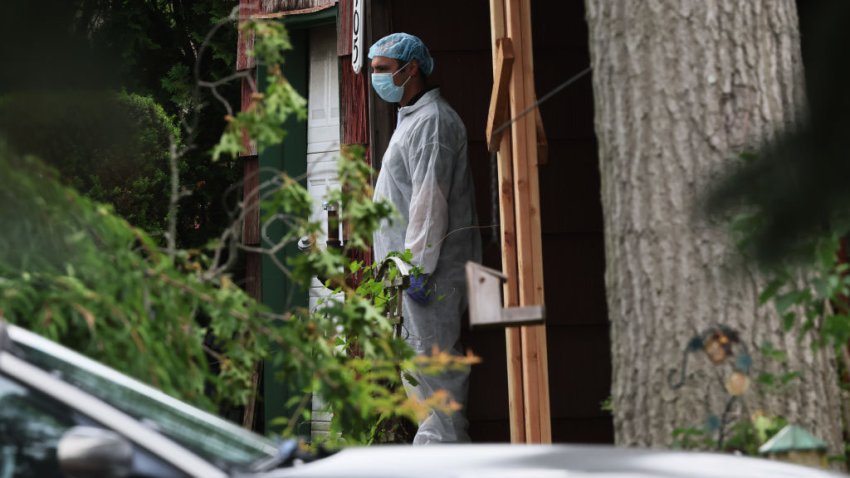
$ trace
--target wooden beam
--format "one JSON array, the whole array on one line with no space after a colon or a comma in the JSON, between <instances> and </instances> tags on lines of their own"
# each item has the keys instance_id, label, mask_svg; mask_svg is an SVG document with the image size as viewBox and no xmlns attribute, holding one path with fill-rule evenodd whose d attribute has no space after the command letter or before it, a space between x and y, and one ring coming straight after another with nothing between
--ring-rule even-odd
<instances>
[{"instance_id":1,"label":"wooden beam","mask_svg":"<svg viewBox=\"0 0 850 478\"><path fill-rule=\"evenodd\" d=\"M496 65L494 69L494 80L489 109L486 130L487 147L490 152L499 151L500 139L505 130L497 131L510 119L509 84L514 60L512 44L510 38L500 38L496 40L495 49Z\"/></svg>"},{"instance_id":2,"label":"wooden beam","mask_svg":"<svg viewBox=\"0 0 850 478\"><path fill-rule=\"evenodd\" d=\"M519 306L519 295L516 244L516 235L514 211L512 144L510 135L505 133L502 137L500 152L497 154L500 192L500 213L502 257L502 271L508 278L503 288L504 302L505 307ZM521 332L520 327L507 327L506 332L506 352L508 380L510 426L512 443L526 443L526 435L525 402L523 388L523 375L522 371L523 359Z\"/></svg>"},{"instance_id":3,"label":"wooden beam","mask_svg":"<svg viewBox=\"0 0 850 478\"><path fill-rule=\"evenodd\" d=\"M500 139L501 145L497 154L498 180L499 188L502 259L502 271L508 278L503 288L504 306L514 306L519 304L515 239L512 145L510 134L503 134ZM517 327L508 327L505 332L509 407L511 443L525 443L525 408L523 392L521 330ZM490 0L491 34L494 76L498 66L496 40L505 37L506 31L504 12L504 0Z\"/></svg>"},{"instance_id":4,"label":"wooden beam","mask_svg":"<svg viewBox=\"0 0 850 478\"><path fill-rule=\"evenodd\" d=\"M544 305L541 231L536 116L525 115L512 124L513 148L515 209L517 242L517 265L519 272L519 305ZM535 443L551 443L551 425L549 395L546 332L545 326L523 327L521 335L523 363L523 390L525 402L526 442ZM506 35L513 40L515 58L510 89L512 117L516 117L534 103L535 99L532 50L530 0L505 0Z\"/></svg>"},{"instance_id":5,"label":"wooden beam","mask_svg":"<svg viewBox=\"0 0 850 478\"><path fill-rule=\"evenodd\" d=\"M490 10L491 34L491 39L492 57L494 72L497 65L497 53L496 46L497 40L506 36L506 30L504 10L504 0L489 0Z\"/></svg>"},{"instance_id":6,"label":"wooden beam","mask_svg":"<svg viewBox=\"0 0 850 478\"><path fill-rule=\"evenodd\" d=\"M548 142L546 137L541 113L539 108L535 108L537 141L538 157L538 165L544 165L548 164Z\"/></svg>"},{"instance_id":7,"label":"wooden beam","mask_svg":"<svg viewBox=\"0 0 850 478\"><path fill-rule=\"evenodd\" d=\"M242 228L242 241L244 245L256 246L261 244L260 208L259 193L260 183L259 160L257 156L244 158L243 189L243 206L245 213Z\"/></svg>"}]
</instances>

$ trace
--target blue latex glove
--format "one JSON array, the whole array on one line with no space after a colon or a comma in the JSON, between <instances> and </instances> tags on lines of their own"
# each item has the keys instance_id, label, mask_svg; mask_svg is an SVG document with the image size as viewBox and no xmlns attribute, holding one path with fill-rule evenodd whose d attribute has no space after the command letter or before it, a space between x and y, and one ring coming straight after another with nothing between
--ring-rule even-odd
<instances>
[{"instance_id":1,"label":"blue latex glove","mask_svg":"<svg viewBox=\"0 0 850 478\"><path fill-rule=\"evenodd\" d=\"M429 274L421 274L417 275L411 275L409 279L410 283L409 287L405 291L409 298L421 305L424 306L429 304L432 298L432 294L430 294L426 287L429 278Z\"/></svg>"}]
</instances>

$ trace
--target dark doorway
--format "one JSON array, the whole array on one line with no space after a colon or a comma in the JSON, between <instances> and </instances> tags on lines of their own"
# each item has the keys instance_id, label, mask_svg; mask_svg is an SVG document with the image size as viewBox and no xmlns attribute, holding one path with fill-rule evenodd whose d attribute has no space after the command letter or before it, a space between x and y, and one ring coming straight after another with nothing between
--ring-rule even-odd
<instances>
[{"instance_id":1,"label":"dark doorway","mask_svg":"<svg viewBox=\"0 0 850 478\"><path fill-rule=\"evenodd\" d=\"M591 82L589 76L555 96L540 108L549 142L549 163L541 168L541 193L553 442L611 443L613 439L611 417L601 408L610 391L610 346L604 286L604 257L597 149L593 126L593 104ZM492 78L489 2L485 0L448 1L399 0L386 3L392 31L404 31L419 36L429 47L437 63L432 81L441 86L443 95L457 111L466 125L469 141L469 154L476 186L485 265L500 269L500 250L493 217L495 195L491 181L495 172L485 145L485 130ZM533 3L534 57L537 92L541 96L587 66L589 61L583 3L558 0L540 0ZM465 344L484 360L474 368L471 378L468 410L474 442L509 442L505 340L503 330L465 331Z\"/></svg>"}]
</instances>

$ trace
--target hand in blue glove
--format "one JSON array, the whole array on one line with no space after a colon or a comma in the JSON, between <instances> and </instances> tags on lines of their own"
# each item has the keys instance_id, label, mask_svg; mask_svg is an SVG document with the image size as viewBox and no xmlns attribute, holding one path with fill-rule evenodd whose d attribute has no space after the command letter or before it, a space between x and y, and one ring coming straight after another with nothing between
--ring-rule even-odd
<instances>
[{"instance_id":1,"label":"hand in blue glove","mask_svg":"<svg viewBox=\"0 0 850 478\"><path fill-rule=\"evenodd\" d=\"M422 306L428 305L432 298L432 296L427 289L427 285L429 277L429 274L421 274L417 275L411 275L409 280L410 284L408 288L405 291L409 298L410 298Z\"/></svg>"}]
</instances>

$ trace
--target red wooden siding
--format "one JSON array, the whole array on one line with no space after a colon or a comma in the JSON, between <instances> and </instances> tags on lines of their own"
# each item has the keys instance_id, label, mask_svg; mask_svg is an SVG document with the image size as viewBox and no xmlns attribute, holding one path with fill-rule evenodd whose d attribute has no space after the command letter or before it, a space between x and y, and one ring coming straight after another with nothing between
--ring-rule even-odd
<instances>
[{"instance_id":1,"label":"red wooden siding","mask_svg":"<svg viewBox=\"0 0 850 478\"><path fill-rule=\"evenodd\" d=\"M324 7L335 4L337 0L261 0L261 5L263 13L271 13L291 11L305 10Z\"/></svg>"},{"instance_id":2,"label":"red wooden siding","mask_svg":"<svg viewBox=\"0 0 850 478\"><path fill-rule=\"evenodd\" d=\"M354 0L339 0L339 7L338 35L337 40L337 53L339 56L350 55L352 52L352 32L353 26L352 17Z\"/></svg>"},{"instance_id":3,"label":"red wooden siding","mask_svg":"<svg viewBox=\"0 0 850 478\"><path fill-rule=\"evenodd\" d=\"M340 57L342 73L341 96L343 119L343 144L367 144L369 140L367 115L368 109L366 94L367 83L365 78L366 66L362 69L360 74L355 74L351 66L351 55Z\"/></svg>"},{"instance_id":4,"label":"red wooden siding","mask_svg":"<svg viewBox=\"0 0 850 478\"><path fill-rule=\"evenodd\" d=\"M245 209L245 217L243 223L243 243L246 245L255 246L261 243L258 196L259 192L259 163L257 155L244 159L243 201Z\"/></svg>"},{"instance_id":5,"label":"red wooden siding","mask_svg":"<svg viewBox=\"0 0 850 478\"><path fill-rule=\"evenodd\" d=\"M256 83L255 79L252 71L250 77L243 77L241 80L241 111L244 112L248 111L252 106L254 99L254 95L256 92ZM245 132L242 139L242 150L240 153L240 157L257 156L256 142L251 139L249 135Z\"/></svg>"},{"instance_id":6,"label":"red wooden siding","mask_svg":"<svg viewBox=\"0 0 850 478\"><path fill-rule=\"evenodd\" d=\"M336 0L261 0L261 12L257 14L258 17L267 18L272 18L293 15L311 13L317 12L334 6L337 2Z\"/></svg>"},{"instance_id":7,"label":"red wooden siding","mask_svg":"<svg viewBox=\"0 0 850 478\"><path fill-rule=\"evenodd\" d=\"M261 262L262 256L257 253L249 253L245 255L246 261L246 275L244 289L248 295L258 301L262 301L261 284Z\"/></svg>"},{"instance_id":8,"label":"red wooden siding","mask_svg":"<svg viewBox=\"0 0 850 478\"><path fill-rule=\"evenodd\" d=\"M255 66L254 60L248 53L254 47L254 37L252 32L244 32L242 28L238 28L237 53L237 60L236 67L237 71L242 71L250 69ZM241 22L250 18L260 12L260 0L240 0L239 7L239 21Z\"/></svg>"}]
</instances>

